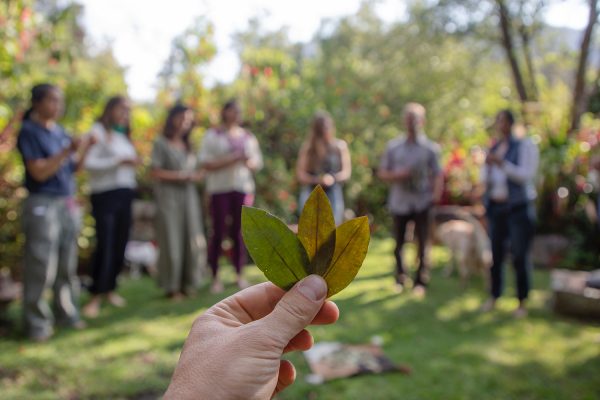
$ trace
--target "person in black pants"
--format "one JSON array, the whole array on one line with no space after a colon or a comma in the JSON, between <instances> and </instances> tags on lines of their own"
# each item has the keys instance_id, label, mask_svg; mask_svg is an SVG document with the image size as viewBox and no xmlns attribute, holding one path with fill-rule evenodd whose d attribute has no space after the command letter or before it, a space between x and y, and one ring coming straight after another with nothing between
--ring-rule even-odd
<instances>
[{"instance_id":1,"label":"person in black pants","mask_svg":"<svg viewBox=\"0 0 600 400\"><path fill-rule=\"evenodd\" d=\"M117 278L122 268L132 220L131 210L136 184L136 174L135 169L139 162L136 151L130 139L129 120L129 101L124 97L119 96L109 99L103 113L91 130L90 135L94 137L96 143L90 150L85 166L89 173L90 178L92 213L96 223L96 234L97 242L92 264L92 274L93 282L90 288L92 295L90 302L83 308L83 314L91 319L99 314L103 296L114 306L121 307L125 305L125 300L115 292L117 285Z\"/></svg>"},{"instance_id":2,"label":"person in black pants","mask_svg":"<svg viewBox=\"0 0 600 400\"><path fill-rule=\"evenodd\" d=\"M393 217L396 246L394 253L396 260L396 286L399 291L403 290L406 279L406 270L403 264L402 255L407 223L412 220L415 227L415 236L418 242L418 269L413 282L413 292L420 296L424 296L429 279L428 274L427 248L429 217L430 209L440 198L442 185L442 176L439 164L439 146L427 138L424 133L425 115L426 111L422 105L415 103L408 103L404 108L403 116L406 134L390 141L382 157L378 171L378 177L390 186L388 198L388 208Z\"/></svg>"},{"instance_id":3,"label":"person in black pants","mask_svg":"<svg viewBox=\"0 0 600 400\"><path fill-rule=\"evenodd\" d=\"M499 138L489 151L481 178L485 186L485 202L492 248L493 264L491 270L491 296L481 309L485 311L490 311L495 308L496 301L502 294L504 285L503 266L506 250L509 244L516 276L519 305L514 314L516 318L528 315L525 305L530 288L530 249L534 231L535 218L534 201L536 197L534 182L539 161L539 153L536 145L528 138L518 139L513 134L514 117L511 111L503 110L497 114L495 128Z\"/></svg>"}]
</instances>

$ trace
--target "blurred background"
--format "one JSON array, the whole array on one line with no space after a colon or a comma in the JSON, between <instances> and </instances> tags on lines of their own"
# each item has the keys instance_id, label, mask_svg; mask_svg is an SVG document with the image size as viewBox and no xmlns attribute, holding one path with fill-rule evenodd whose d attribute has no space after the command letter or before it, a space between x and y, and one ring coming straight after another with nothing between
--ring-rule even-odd
<instances>
[{"instance_id":1,"label":"blurred background","mask_svg":"<svg viewBox=\"0 0 600 400\"><path fill-rule=\"evenodd\" d=\"M14 148L21 114L27 108L31 85L48 80L64 89L66 105L62 124L75 136L84 135L98 117L107 98L115 94L128 94L134 102L132 117L133 141L148 166L152 143L160 131L168 108L179 100L193 107L198 122L192 138L196 148L205 130L218 123L220 106L234 96L242 103L245 125L257 136L265 156L265 167L257 176L256 206L267 209L292 224L297 220L298 187L294 172L297 154L315 110L328 109L336 123L338 136L349 142L354 173L344 189L348 207L355 215L369 215L376 238L388 236L389 218L385 209L386 187L373 176L386 142L402 132L402 107L411 100L427 107L427 134L441 144L445 178L445 205L477 206L475 192L483 150L489 146L496 111L509 107L517 113L521 132L530 136L540 147L541 163L538 179L538 235L555 240L558 234L562 247L555 257L547 257L548 246L540 250L545 266L589 270L600 267L600 249L597 219L598 176L591 166L600 151L600 49L597 1L505 0L308 1L250 1L22 0L1 0L0 5L0 269L19 280L23 236L20 231L20 204L25 195L22 162ZM176 337L163 355L139 356L143 365L159 364L156 380L145 386L107 367L102 382L123 379L131 385L113 394L99 386L87 391L74 376L60 398L133 398L146 389L152 399L167 380L182 338ZM559 366L549 368L532 391L526 384L521 391L504 391L504 383L490 383L492 398L549 398L543 382L561 374ZM46 389L53 381L53 371L35 375L36 384L2 364L0 357L0 385L9 385L18 398L18 386ZM582 379L572 386L585 385L581 397L560 392L556 398L600 398L597 379L600 365L591 357ZM93 219L87 213L79 241L82 269L87 265L94 243ZM336 398L334 393L303 389L293 398ZM150 200L150 177L141 169L139 198ZM446 398L472 398L486 387L461 388ZM85 176L80 177L80 201L86 206L89 192ZM198 309L191 303L180 314L187 321ZM589 346L598 330L595 326L586 336ZM539 352L555 351L541 340ZM579 331L576 326L561 331L567 336ZM512 371L515 380L530 369ZM384 391L380 398L404 398ZM426 398L426 392L406 398ZM53 368L71 368L58 362ZM389 242L379 242L384 250Z\"/></svg>"}]
</instances>

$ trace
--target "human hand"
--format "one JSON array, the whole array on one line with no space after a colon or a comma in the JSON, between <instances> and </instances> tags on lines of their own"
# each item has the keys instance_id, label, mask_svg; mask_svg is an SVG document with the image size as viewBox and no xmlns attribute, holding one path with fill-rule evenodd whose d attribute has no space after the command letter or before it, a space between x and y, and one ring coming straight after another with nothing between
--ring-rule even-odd
<instances>
[{"instance_id":1,"label":"human hand","mask_svg":"<svg viewBox=\"0 0 600 400\"><path fill-rule=\"evenodd\" d=\"M405 180L411 177L412 171L410 168L406 167L400 169L395 172L395 179L398 180Z\"/></svg>"},{"instance_id":2,"label":"human hand","mask_svg":"<svg viewBox=\"0 0 600 400\"><path fill-rule=\"evenodd\" d=\"M190 180L195 183L198 183L204 180L205 176L205 171L203 170L195 170L191 175Z\"/></svg>"},{"instance_id":3,"label":"human hand","mask_svg":"<svg viewBox=\"0 0 600 400\"><path fill-rule=\"evenodd\" d=\"M134 158L128 158L121 160L120 164L123 165L134 167L136 167L142 164L142 163L141 159L137 157L132 157Z\"/></svg>"},{"instance_id":4,"label":"human hand","mask_svg":"<svg viewBox=\"0 0 600 400\"><path fill-rule=\"evenodd\" d=\"M335 178L332 174L326 173L328 174L324 174L320 179L320 184L325 187L329 187L335 184Z\"/></svg>"},{"instance_id":5,"label":"human hand","mask_svg":"<svg viewBox=\"0 0 600 400\"><path fill-rule=\"evenodd\" d=\"M94 135L89 135L89 136L86 142L86 145L88 148L94 145L98 142L98 138Z\"/></svg>"},{"instance_id":6,"label":"human hand","mask_svg":"<svg viewBox=\"0 0 600 400\"><path fill-rule=\"evenodd\" d=\"M246 162L248 159L248 157L243 149L237 149L239 150L235 150L232 154L232 159L236 162L240 161L242 162Z\"/></svg>"},{"instance_id":7,"label":"human hand","mask_svg":"<svg viewBox=\"0 0 600 400\"><path fill-rule=\"evenodd\" d=\"M164 399L268 399L294 382L296 374L293 364L280 358L284 353L296 350L307 350L313 345L313 337L304 328L310 324L330 324L338 319L339 311L335 303L325 300L327 285L321 277L312 275L297 283L288 293L269 282L250 287L216 304L195 320L185 344L171 382Z\"/></svg>"},{"instance_id":8,"label":"human hand","mask_svg":"<svg viewBox=\"0 0 600 400\"><path fill-rule=\"evenodd\" d=\"M496 154L492 152L488 154L486 158L486 164L491 165L500 165L503 161L503 159L496 155Z\"/></svg>"},{"instance_id":9,"label":"human hand","mask_svg":"<svg viewBox=\"0 0 600 400\"><path fill-rule=\"evenodd\" d=\"M68 151L71 152L77 152L82 144L82 140L79 138L72 138L70 145L68 148Z\"/></svg>"}]
</instances>

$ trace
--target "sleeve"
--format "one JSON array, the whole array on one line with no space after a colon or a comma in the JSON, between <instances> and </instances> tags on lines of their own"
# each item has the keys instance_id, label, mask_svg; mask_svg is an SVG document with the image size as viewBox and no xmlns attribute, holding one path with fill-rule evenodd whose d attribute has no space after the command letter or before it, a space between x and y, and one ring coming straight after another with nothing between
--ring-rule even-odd
<instances>
[{"instance_id":1,"label":"sleeve","mask_svg":"<svg viewBox=\"0 0 600 400\"><path fill-rule=\"evenodd\" d=\"M431 148L430 158L429 163L429 168L431 172L432 176L436 176L440 175L442 171L441 168L439 160L440 158L440 149L438 145L434 144Z\"/></svg>"},{"instance_id":2,"label":"sleeve","mask_svg":"<svg viewBox=\"0 0 600 400\"><path fill-rule=\"evenodd\" d=\"M252 135L250 140L248 144L249 156L250 160L256 165L256 169L258 170L262 169L264 164L262 154L259 146L258 141L254 135Z\"/></svg>"},{"instance_id":3,"label":"sleeve","mask_svg":"<svg viewBox=\"0 0 600 400\"><path fill-rule=\"evenodd\" d=\"M163 144L160 140L156 140L153 145L151 156L151 168L156 169L164 169L165 161Z\"/></svg>"},{"instance_id":4,"label":"sleeve","mask_svg":"<svg viewBox=\"0 0 600 400\"><path fill-rule=\"evenodd\" d=\"M508 161L503 162L502 167L508 178L515 183L522 184L533 181L537 172L539 161L539 152L536 145L531 140L527 139L522 141L519 151L519 165L516 165Z\"/></svg>"},{"instance_id":5,"label":"sleeve","mask_svg":"<svg viewBox=\"0 0 600 400\"><path fill-rule=\"evenodd\" d=\"M391 169L392 162L391 161L391 148L389 144L388 144L381 158L379 166L379 169L382 170L390 171Z\"/></svg>"},{"instance_id":6,"label":"sleeve","mask_svg":"<svg viewBox=\"0 0 600 400\"><path fill-rule=\"evenodd\" d=\"M214 156L215 152L213 151L214 143L213 135L212 130L208 130L204 135L201 142L200 149L198 155L198 161L200 165L213 161L215 157Z\"/></svg>"},{"instance_id":7,"label":"sleeve","mask_svg":"<svg viewBox=\"0 0 600 400\"><path fill-rule=\"evenodd\" d=\"M485 186L487 186L488 182L488 176L489 172L487 164L483 164L480 169L479 172L479 183Z\"/></svg>"},{"instance_id":8,"label":"sleeve","mask_svg":"<svg viewBox=\"0 0 600 400\"><path fill-rule=\"evenodd\" d=\"M32 133L26 130L21 130L17 140L17 147L23 158L25 162L33 160L42 159L47 157L40 144L36 139Z\"/></svg>"},{"instance_id":9,"label":"sleeve","mask_svg":"<svg viewBox=\"0 0 600 400\"><path fill-rule=\"evenodd\" d=\"M85 168L90 171L105 171L117 168L121 161L106 145L101 139L101 136L96 129L93 128L88 135L97 137L98 142L90 148L85 160L84 165Z\"/></svg>"}]
</instances>

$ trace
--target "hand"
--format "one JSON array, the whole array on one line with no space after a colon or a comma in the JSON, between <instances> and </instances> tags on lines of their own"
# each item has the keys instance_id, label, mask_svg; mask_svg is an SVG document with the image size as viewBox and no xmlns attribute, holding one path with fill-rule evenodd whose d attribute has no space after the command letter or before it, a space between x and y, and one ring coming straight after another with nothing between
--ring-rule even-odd
<instances>
[{"instance_id":1,"label":"hand","mask_svg":"<svg viewBox=\"0 0 600 400\"><path fill-rule=\"evenodd\" d=\"M325 187L329 187L335 184L335 177L332 175L328 173L326 174L324 174L320 179L320 184Z\"/></svg>"},{"instance_id":2,"label":"hand","mask_svg":"<svg viewBox=\"0 0 600 400\"><path fill-rule=\"evenodd\" d=\"M69 152L77 152L82 144L82 140L79 138L72 138L70 145L68 148L69 150Z\"/></svg>"},{"instance_id":3,"label":"hand","mask_svg":"<svg viewBox=\"0 0 600 400\"><path fill-rule=\"evenodd\" d=\"M241 150L236 150L232 155L232 157L235 162L240 161L245 162L248 160L248 156L246 155L245 151Z\"/></svg>"},{"instance_id":4,"label":"hand","mask_svg":"<svg viewBox=\"0 0 600 400\"><path fill-rule=\"evenodd\" d=\"M486 164L491 165L501 165L503 161L503 159L499 157L494 153L489 153L486 159Z\"/></svg>"},{"instance_id":5,"label":"hand","mask_svg":"<svg viewBox=\"0 0 600 400\"><path fill-rule=\"evenodd\" d=\"M325 300L327 289L325 281L319 276L311 275L300 282L287 292L270 283L256 285L242 291L216 304L195 320L184 347L170 385L163 399L268 399L294 382L296 374L293 364L280 358L287 351L310 349L314 338L304 328L310 324L330 324L337 320L339 312L335 303Z\"/></svg>"},{"instance_id":6,"label":"hand","mask_svg":"<svg viewBox=\"0 0 600 400\"><path fill-rule=\"evenodd\" d=\"M87 140L86 145L88 148L94 145L98 142L98 138L94 135L89 135L88 139Z\"/></svg>"},{"instance_id":7,"label":"hand","mask_svg":"<svg viewBox=\"0 0 600 400\"><path fill-rule=\"evenodd\" d=\"M142 162L140 158L136 157L132 158L129 158L121 160L120 164L123 165L129 166L136 167L142 164Z\"/></svg>"},{"instance_id":8,"label":"hand","mask_svg":"<svg viewBox=\"0 0 600 400\"><path fill-rule=\"evenodd\" d=\"M412 171L410 168L406 167L398 170L395 173L395 179L398 180L405 180L411 177L412 173Z\"/></svg>"},{"instance_id":9,"label":"hand","mask_svg":"<svg viewBox=\"0 0 600 400\"><path fill-rule=\"evenodd\" d=\"M191 181L193 172L191 171L186 170L182 170L178 172L178 178L181 182L186 183Z\"/></svg>"},{"instance_id":10,"label":"hand","mask_svg":"<svg viewBox=\"0 0 600 400\"><path fill-rule=\"evenodd\" d=\"M204 170L196 170L198 171L194 171L191 175L190 180L195 183L198 183L203 181L205 177L205 173Z\"/></svg>"}]
</instances>

